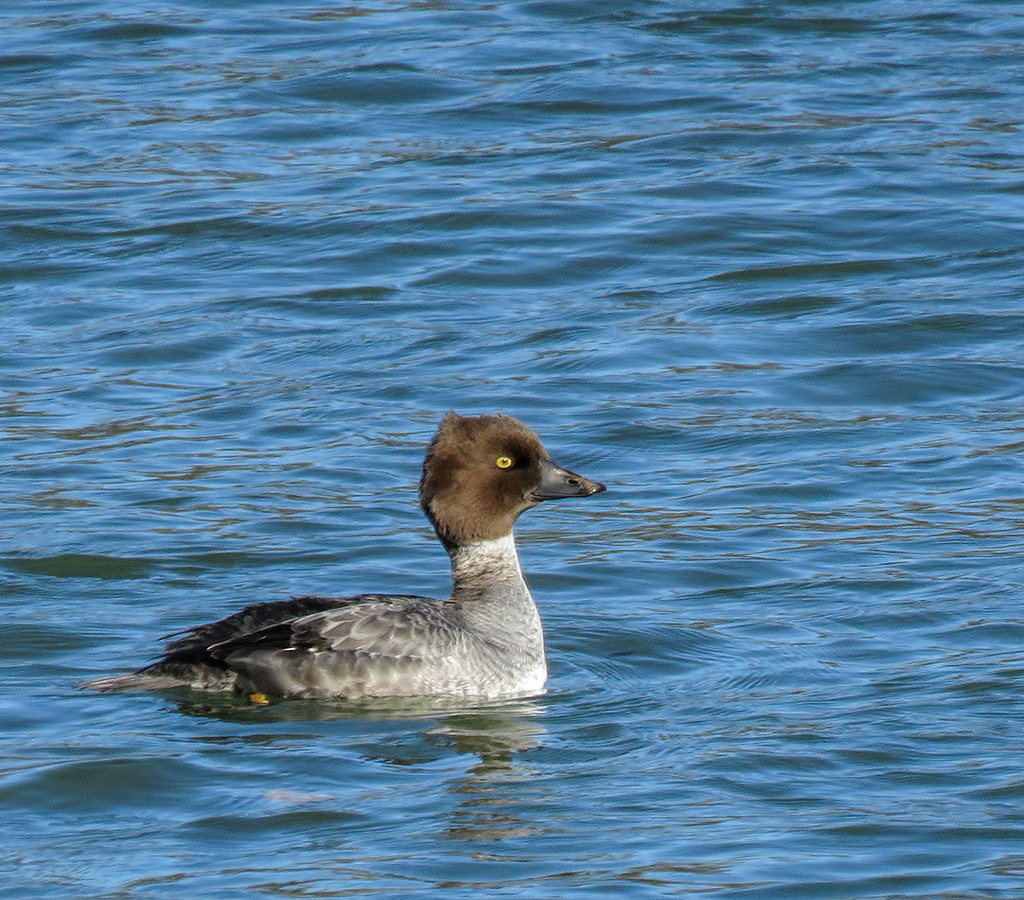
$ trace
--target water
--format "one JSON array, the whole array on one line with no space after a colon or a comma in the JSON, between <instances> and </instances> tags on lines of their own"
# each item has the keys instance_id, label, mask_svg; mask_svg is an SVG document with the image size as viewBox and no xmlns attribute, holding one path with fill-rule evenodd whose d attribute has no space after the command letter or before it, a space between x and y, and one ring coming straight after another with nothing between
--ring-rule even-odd
<instances>
[{"instance_id":1,"label":"water","mask_svg":"<svg viewBox=\"0 0 1024 900\"><path fill-rule=\"evenodd\" d=\"M1024 154L1022 150L1024 19L1016 2L567 3L330 5L259 2L132 4L11 0L0 14L0 294L2 680L0 874L12 898L448 897L1015 898L1024 895L1024 617L1021 613L1024 413ZM524 567L545 619L552 676L544 697L477 707L293 702L254 707L194 696L93 696L75 684L150 660L162 635L255 601L303 592L448 591L447 565L415 503L421 450L444 411L513 413L534 427L560 462L609 484L607 495L530 511L517 529Z\"/></svg>"}]
</instances>

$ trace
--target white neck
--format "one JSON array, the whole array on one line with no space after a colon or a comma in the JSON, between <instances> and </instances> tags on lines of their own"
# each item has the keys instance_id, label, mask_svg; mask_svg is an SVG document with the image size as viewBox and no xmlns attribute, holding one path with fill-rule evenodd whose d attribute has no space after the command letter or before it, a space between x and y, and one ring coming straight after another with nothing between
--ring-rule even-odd
<instances>
[{"instance_id":1,"label":"white neck","mask_svg":"<svg viewBox=\"0 0 1024 900\"><path fill-rule=\"evenodd\" d=\"M454 586L452 601L459 607L468 627L485 636L491 645L513 647L539 669L543 668L544 653L542 628L539 613L522 575L513 537L509 534L497 539L471 542L454 548L450 551Z\"/></svg>"},{"instance_id":2,"label":"white neck","mask_svg":"<svg viewBox=\"0 0 1024 900\"><path fill-rule=\"evenodd\" d=\"M453 548L450 552L453 579L456 586L456 594L460 587L471 588L475 583L483 581L489 584L521 582L525 585L520 567L513 535L509 534L500 538L470 542Z\"/></svg>"}]
</instances>

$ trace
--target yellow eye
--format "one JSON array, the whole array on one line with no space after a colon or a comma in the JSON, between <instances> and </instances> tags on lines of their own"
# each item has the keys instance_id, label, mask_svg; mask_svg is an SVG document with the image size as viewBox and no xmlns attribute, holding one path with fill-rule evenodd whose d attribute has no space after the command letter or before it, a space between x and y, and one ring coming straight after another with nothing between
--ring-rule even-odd
<instances>
[{"instance_id":1,"label":"yellow eye","mask_svg":"<svg viewBox=\"0 0 1024 900\"><path fill-rule=\"evenodd\" d=\"M500 456L496 459L495 463L499 468L506 469L512 466L513 462L512 459L507 456Z\"/></svg>"}]
</instances>

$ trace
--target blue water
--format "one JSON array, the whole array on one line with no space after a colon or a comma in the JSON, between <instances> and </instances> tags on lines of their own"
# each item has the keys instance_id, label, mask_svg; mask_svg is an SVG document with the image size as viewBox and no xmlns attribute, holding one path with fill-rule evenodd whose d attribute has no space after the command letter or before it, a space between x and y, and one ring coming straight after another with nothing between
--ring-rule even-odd
<instances>
[{"instance_id":1,"label":"blue water","mask_svg":"<svg viewBox=\"0 0 1024 900\"><path fill-rule=\"evenodd\" d=\"M0 12L0 705L0 891L17 898L441 897L984 898L1024 897L1024 279L1024 16L1018 2L508 3L109 2L9 0ZM527 512L517 531L524 568L545 621L552 678L543 697L480 707L289 702L258 706L193 695L94 695L75 685L152 660L163 635L264 599L382 589L445 596L448 564L417 507L415 489L424 445L445 410L511 413L533 426L559 462L609 484L608 494Z\"/></svg>"}]
</instances>

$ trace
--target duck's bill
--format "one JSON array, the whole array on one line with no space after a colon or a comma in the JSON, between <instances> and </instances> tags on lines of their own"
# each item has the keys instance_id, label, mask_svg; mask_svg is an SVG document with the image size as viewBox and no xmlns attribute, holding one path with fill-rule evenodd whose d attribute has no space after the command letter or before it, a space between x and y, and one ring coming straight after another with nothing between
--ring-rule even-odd
<instances>
[{"instance_id":1,"label":"duck's bill","mask_svg":"<svg viewBox=\"0 0 1024 900\"><path fill-rule=\"evenodd\" d=\"M606 490L604 485L560 467L549 460L543 460L541 464L541 483L530 495L533 500L540 501L588 496Z\"/></svg>"}]
</instances>

